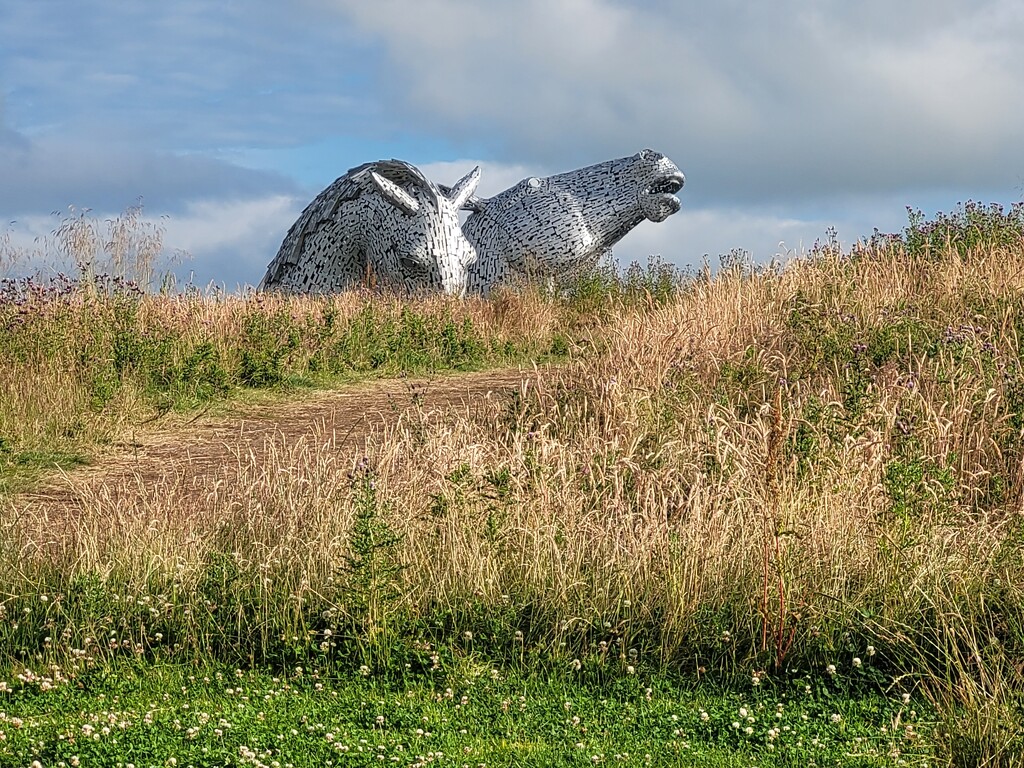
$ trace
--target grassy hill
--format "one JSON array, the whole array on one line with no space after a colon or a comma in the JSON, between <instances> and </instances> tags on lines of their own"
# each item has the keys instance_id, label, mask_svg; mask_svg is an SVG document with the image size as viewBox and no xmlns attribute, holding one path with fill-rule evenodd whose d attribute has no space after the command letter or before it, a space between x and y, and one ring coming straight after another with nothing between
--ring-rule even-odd
<instances>
[{"instance_id":1,"label":"grassy hill","mask_svg":"<svg viewBox=\"0 0 1024 768\"><path fill-rule=\"evenodd\" d=\"M141 296L128 290L10 284L0 303L0 450L9 473L42 457L89 456L127 424L173 408L189 408L251 388L328 382L340 374L503 364L547 354L564 361L557 370L535 373L516 395L484 411L411 416L371 434L360 451L344 451L329 439L283 448L262 464L244 462L204 488L163 487L159 497L133 507L118 496L88 498L75 525L59 528L0 497L0 652L11 670L26 665L55 685L136 659L277 670L312 665L323 674L401 681L475 663L568 679L590 691L639 674L779 693L807 675L832 692L915 697L934 712L930 755L952 764L1019 764L1024 682L1024 213L969 204L931 222L914 215L902 237L877 236L846 251L829 242L790 264L758 268L741 260L687 276L660 268L619 277L600 272L554 298L535 291L457 303L430 298L409 303L369 296L317 299Z\"/></svg>"}]
</instances>

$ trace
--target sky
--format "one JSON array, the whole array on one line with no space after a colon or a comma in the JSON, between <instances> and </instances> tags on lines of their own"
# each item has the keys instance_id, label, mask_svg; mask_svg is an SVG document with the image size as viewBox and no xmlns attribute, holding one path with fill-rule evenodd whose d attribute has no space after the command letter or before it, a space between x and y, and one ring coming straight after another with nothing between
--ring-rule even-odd
<instances>
[{"instance_id":1,"label":"sky","mask_svg":"<svg viewBox=\"0 0 1024 768\"><path fill-rule=\"evenodd\" d=\"M479 194L492 195L528 176L544 176L653 148L671 158L687 175L680 212L662 223L643 222L614 248L620 265L656 256L685 268L740 248L761 261L804 253L831 228L845 246L874 231L901 232L910 206L932 215L970 199L1007 205L1024 198L1024 4L1016 0L746 0L290 0L181 0L156 4L117 0L5 0L0 7L0 239L28 250L41 247L65 216L83 213L103 221L141 201L146 217L163 228L166 249L187 251L192 258L178 269L199 284L215 283L231 290L258 282L296 216L319 191L355 165L392 156L418 165L436 182L451 184L475 165L483 168Z\"/></svg>"}]
</instances>

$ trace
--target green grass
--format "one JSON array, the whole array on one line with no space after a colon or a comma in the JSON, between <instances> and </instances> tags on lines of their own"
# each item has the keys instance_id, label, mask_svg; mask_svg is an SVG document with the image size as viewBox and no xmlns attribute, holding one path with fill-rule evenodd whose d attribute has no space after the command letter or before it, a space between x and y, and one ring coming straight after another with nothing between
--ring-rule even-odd
<instances>
[{"instance_id":1,"label":"green grass","mask_svg":"<svg viewBox=\"0 0 1024 768\"><path fill-rule=\"evenodd\" d=\"M582 682L571 668L539 676L512 674L470 658L461 658L453 668L383 680L358 673L337 677L298 667L278 676L265 672L123 661L78 681L44 691L39 681L18 684L0 700L0 765L91 766L207 766L252 765L305 767L379 765L424 766L582 766L586 765L719 766L907 766L932 764L935 716L924 701L871 688L854 691L826 675L793 676L788 683L763 682L732 691L658 675L624 675L599 684Z\"/></svg>"},{"instance_id":2,"label":"green grass","mask_svg":"<svg viewBox=\"0 0 1024 768\"><path fill-rule=\"evenodd\" d=\"M113 489L86 489L73 514L0 496L0 745L14 762L168 765L274 764L538 765L651 764L1021 766L1024 761L1024 474L1024 213L970 205L928 224L915 215L902 238L877 237L843 254L833 241L785 268L759 268L733 257L717 275L680 276L658 268L621 279L599 270L555 297L532 292L464 302L428 298L410 302L366 294L329 298L147 296L116 290L46 293L15 284L0 313L0 464L14 467L91 453L142 420L243 397L402 371L455 370L550 356L566 362L559 371L540 371L514 396L472 413L412 411L353 450L327 435L273 441L265 458L229 462L224 476L144 478L156 492L140 497L136 477ZM93 739L104 719L111 711L118 727Z\"/></svg>"}]
</instances>

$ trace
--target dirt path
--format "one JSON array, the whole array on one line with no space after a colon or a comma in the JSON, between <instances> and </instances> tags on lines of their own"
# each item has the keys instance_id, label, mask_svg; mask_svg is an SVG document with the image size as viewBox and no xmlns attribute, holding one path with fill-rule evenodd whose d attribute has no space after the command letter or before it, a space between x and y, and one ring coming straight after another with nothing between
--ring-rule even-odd
<instances>
[{"instance_id":1,"label":"dirt path","mask_svg":"<svg viewBox=\"0 0 1024 768\"><path fill-rule=\"evenodd\" d=\"M363 441L372 427L396 419L412 408L472 405L517 389L533 372L529 369L502 369L491 371L365 382L334 390L305 392L291 398L258 405L247 404L232 406L230 416L200 416L191 421L163 427L154 424L135 435L131 442L114 445L97 463L50 478L34 491L21 495L15 505L71 506L81 497L83 488L131 487L121 481L129 477L146 478L178 474L185 482L217 472L226 463L243 454L264 455L269 437L282 437L289 440L325 431L336 435L339 442L355 445Z\"/></svg>"}]
</instances>

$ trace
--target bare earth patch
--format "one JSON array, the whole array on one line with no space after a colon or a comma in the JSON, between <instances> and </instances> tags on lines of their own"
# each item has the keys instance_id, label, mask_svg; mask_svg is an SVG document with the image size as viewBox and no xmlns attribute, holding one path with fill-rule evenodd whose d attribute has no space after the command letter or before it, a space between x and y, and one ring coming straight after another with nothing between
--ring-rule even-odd
<instances>
[{"instance_id":1,"label":"bare earth patch","mask_svg":"<svg viewBox=\"0 0 1024 768\"><path fill-rule=\"evenodd\" d=\"M66 473L56 473L43 481L37 489L13 499L15 507L45 509L52 515L62 506L69 511L100 491L137 494L156 493L166 478L177 476L178 482L188 487L200 487L195 481L216 476L222 478L224 466L238 462L240 457L262 458L275 441L293 443L303 437L330 434L338 446L359 446L373 427L395 421L412 409L427 409L441 414L451 407L466 409L492 408L503 394L518 389L534 372L518 368L459 374L362 382L341 389L305 392L292 398L256 405L236 405L229 416L200 416L181 424L144 426L130 441L113 445L97 463Z\"/></svg>"}]
</instances>

